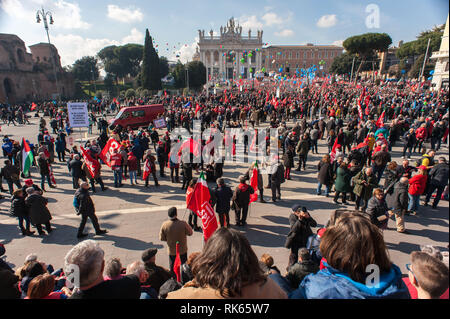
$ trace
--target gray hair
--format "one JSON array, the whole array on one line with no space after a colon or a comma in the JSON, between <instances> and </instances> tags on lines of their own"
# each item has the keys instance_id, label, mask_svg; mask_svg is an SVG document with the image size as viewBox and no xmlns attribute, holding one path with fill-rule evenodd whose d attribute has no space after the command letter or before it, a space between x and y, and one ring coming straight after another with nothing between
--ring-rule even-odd
<instances>
[{"instance_id":1,"label":"gray hair","mask_svg":"<svg viewBox=\"0 0 450 319\"><path fill-rule=\"evenodd\" d=\"M129 275L136 275L139 279L143 273L147 271L146 270L144 262L140 261L136 261L126 267L126 274Z\"/></svg>"},{"instance_id":2,"label":"gray hair","mask_svg":"<svg viewBox=\"0 0 450 319\"><path fill-rule=\"evenodd\" d=\"M114 278L120 275L122 267L122 264L119 258L111 258L106 262L104 271L105 275L111 278Z\"/></svg>"},{"instance_id":3,"label":"gray hair","mask_svg":"<svg viewBox=\"0 0 450 319\"><path fill-rule=\"evenodd\" d=\"M80 287L85 287L90 285L96 281L102 272L102 267L104 260L104 252L96 241L92 240L85 240L72 248L65 257L65 263L64 267L66 273L70 273L73 265L77 266L79 270L80 283Z\"/></svg>"},{"instance_id":4,"label":"gray hair","mask_svg":"<svg viewBox=\"0 0 450 319\"><path fill-rule=\"evenodd\" d=\"M402 184L408 184L409 180L407 177L403 177L401 178L400 178L399 182Z\"/></svg>"},{"instance_id":5,"label":"gray hair","mask_svg":"<svg viewBox=\"0 0 450 319\"><path fill-rule=\"evenodd\" d=\"M33 187L30 187L26 189L26 193L29 195L33 194L35 190Z\"/></svg>"}]
</instances>

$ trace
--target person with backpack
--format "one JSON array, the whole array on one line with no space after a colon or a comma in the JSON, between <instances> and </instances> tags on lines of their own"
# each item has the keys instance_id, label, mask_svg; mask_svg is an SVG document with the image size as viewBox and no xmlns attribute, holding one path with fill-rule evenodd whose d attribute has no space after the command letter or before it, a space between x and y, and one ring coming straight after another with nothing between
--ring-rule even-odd
<instances>
[{"instance_id":1,"label":"person with backpack","mask_svg":"<svg viewBox=\"0 0 450 319\"><path fill-rule=\"evenodd\" d=\"M84 228L88 218L90 219L93 225L97 235L102 235L107 233L107 230L101 229L98 220L97 216L95 214L95 207L89 193L89 184L86 182L82 182L80 188L75 192L74 196L73 205L77 213L77 215L81 215L82 219L80 225L78 229L77 238L83 238L88 236L88 234L84 233Z\"/></svg>"},{"instance_id":2,"label":"person with backpack","mask_svg":"<svg viewBox=\"0 0 450 319\"><path fill-rule=\"evenodd\" d=\"M246 221L248 212L248 208L250 203L250 195L254 193L254 189L250 185L246 184L246 177L243 175L239 177L239 184L236 188L233 195L232 199L233 205L233 210L235 210L235 214L236 226L243 226L247 225Z\"/></svg>"}]
</instances>

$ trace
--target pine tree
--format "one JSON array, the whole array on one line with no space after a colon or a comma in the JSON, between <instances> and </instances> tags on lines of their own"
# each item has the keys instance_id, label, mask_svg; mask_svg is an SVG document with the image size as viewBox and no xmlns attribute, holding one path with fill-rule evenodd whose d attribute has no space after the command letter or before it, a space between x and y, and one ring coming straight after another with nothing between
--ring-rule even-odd
<instances>
[{"instance_id":1,"label":"pine tree","mask_svg":"<svg viewBox=\"0 0 450 319\"><path fill-rule=\"evenodd\" d=\"M161 83L159 63L159 58L157 53L153 46L152 39L147 28L146 30L146 34L143 54L141 78L143 88L151 90L159 90L162 88Z\"/></svg>"}]
</instances>

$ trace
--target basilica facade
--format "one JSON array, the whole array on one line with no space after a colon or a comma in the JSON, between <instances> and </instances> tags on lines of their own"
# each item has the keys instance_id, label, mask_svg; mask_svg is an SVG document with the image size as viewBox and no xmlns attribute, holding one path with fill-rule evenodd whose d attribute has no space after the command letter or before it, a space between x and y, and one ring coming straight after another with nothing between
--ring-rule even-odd
<instances>
[{"instance_id":1,"label":"basilica facade","mask_svg":"<svg viewBox=\"0 0 450 319\"><path fill-rule=\"evenodd\" d=\"M212 29L207 36L204 30L198 30L199 34L198 51L195 58L199 60L206 66L207 82L216 82L230 80L235 80L253 78L257 72L261 70L262 66L262 62L263 30L257 30L255 36L250 29L246 34L242 35L242 27L238 25L232 17L225 27L220 26L220 35L216 35Z\"/></svg>"}]
</instances>

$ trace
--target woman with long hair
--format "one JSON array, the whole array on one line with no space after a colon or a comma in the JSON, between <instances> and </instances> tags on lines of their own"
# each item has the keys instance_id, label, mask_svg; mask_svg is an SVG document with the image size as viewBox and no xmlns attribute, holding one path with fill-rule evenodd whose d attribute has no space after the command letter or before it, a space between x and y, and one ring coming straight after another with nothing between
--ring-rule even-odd
<instances>
[{"instance_id":1,"label":"woman with long hair","mask_svg":"<svg viewBox=\"0 0 450 319\"><path fill-rule=\"evenodd\" d=\"M208 240L202 252L194 261L192 267L192 271L194 279L179 290L168 294L168 299L222 299L226 298L251 299L284 299L287 297L284 291L271 279L266 276L260 267L258 259L251 247L247 239L241 232L227 228L219 228Z\"/></svg>"},{"instance_id":2,"label":"woman with long hair","mask_svg":"<svg viewBox=\"0 0 450 319\"><path fill-rule=\"evenodd\" d=\"M317 273L306 276L297 289L288 296L293 299L385 299L389 298L398 299L410 299L408 290L402 279L402 271L390 261L387 249L381 231L363 215L358 213L344 214L336 220L336 224L327 228L321 239L320 252L325 260L322 265L326 266Z\"/></svg>"}]
</instances>

